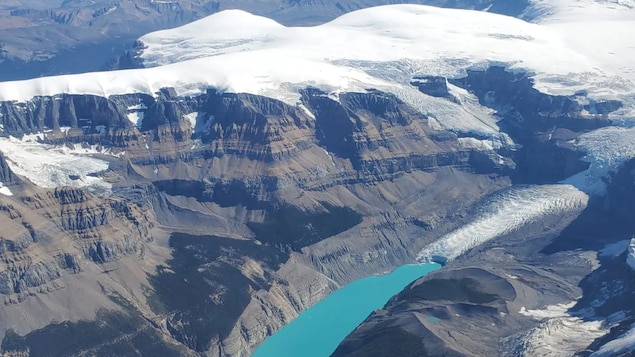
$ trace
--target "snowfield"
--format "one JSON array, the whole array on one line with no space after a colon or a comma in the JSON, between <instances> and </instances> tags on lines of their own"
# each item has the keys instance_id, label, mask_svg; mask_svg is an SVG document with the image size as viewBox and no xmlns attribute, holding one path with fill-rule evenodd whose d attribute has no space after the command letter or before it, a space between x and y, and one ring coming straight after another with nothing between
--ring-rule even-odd
<instances>
[{"instance_id":1,"label":"snowfield","mask_svg":"<svg viewBox=\"0 0 635 357\"><path fill-rule=\"evenodd\" d=\"M579 317L571 316L564 312L560 315L545 319L535 328L530 331L524 338L524 347L522 356L527 357L568 357L572 355L572 351L577 351L582 350L588 346L591 341L604 335L609 331L602 325L602 321L585 321Z\"/></svg>"},{"instance_id":2,"label":"snowfield","mask_svg":"<svg viewBox=\"0 0 635 357\"><path fill-rule=\"evenodd\" d=\"M468 10L444 9L418 5L392 5L365 9L346 14L331 22L315 27L285 27L271 20L238 10L227 10L175 29L154 32L140 38L147 47L142 55L145 65L152 68L61 76L0 84L0 100L27 100L36 95L51 95L61 93L86 93L104 96L135 92L154 93L163 87L174 87L180 95L198 93L210 87L231 92L243 92L270 96L294 105L298 98L297 90L308 85L318 87L329 92L362 91L370 87L403 87L416 74L456 77L464 74L466 69L481 68L491 64L504 64L512 70L525 71L534 76L537 88L551 93L572 94L579 90L589 90L591 97L633 99L635 76L631 62L622 59L635 57L635 38L615 35L632 33L635 28L635 12L623 5L609 11L596 11L595 7L610 8L610 4L588 1L585 21L571 14L559 19L558 15L538 17L541 23L537 24L506 16ZM547 3L537 2L535 8L543 7L549 11L572 11L559 0L552 0ZM591 37L580 36L581 31Z\"/></svg>"},{"instance_id":3,"label":"snowfield","mask_svg":"<svg viewBox=\"0 0 635 357\"><path fill-rule=\"evenodd\" d=\"M71 148L66 146L56 147L38 142L38 137L45 134L25 136L21 139L0 137L0 150L5 158L11 170L16 174L26 178L37 186L48 188L53 188L62 186L87 187L96 192L108 191L112 186L97 175L108 169L109 165L106 161L91 156L95 154L109 154L108 151L101 151L93 147L84 147L77 145ZM0 193L9 194L8 188L0 186Z\"/></svg>"}]
</instances>

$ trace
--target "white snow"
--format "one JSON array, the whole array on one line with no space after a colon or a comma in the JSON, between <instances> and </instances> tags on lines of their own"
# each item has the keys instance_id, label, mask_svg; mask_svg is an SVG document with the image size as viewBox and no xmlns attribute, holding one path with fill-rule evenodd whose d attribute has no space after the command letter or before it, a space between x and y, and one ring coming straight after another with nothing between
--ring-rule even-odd
<instances>
[{"instance_id":1,"label":"white snow","mask_svg":"<svg viewBox=\"0 0 635 357\"><path fill-rule=\"evenodd\" d=\"M592 131L581 136L573 143L580 148L586 150L587 154L584 159L590 163L590 167L586 170L564 181L564 183L572 184L586 192L601 194L605 193L605 182L601 179L606 176L611 172L617 170L628 159L635 157L635 127L621 127L611 126ZM625 122L624 125L631 126L635 123Z\"/></svg>"},{"instance_id":2,"label":"white snow","mask_svg":"<svg viewBox=\"0 0 635 357\"><path fill-rule=\"evenodd\" d=\"M199 113L198 112L195 112L191 113L184 115L184 117L190 124L193 131L195 131L197 126L197 119L199 115Z\"/></svg>"},{"instance_id":3,"label":"white snow","mask_svg":"<svg viewBox=\"0 0 635 357\"><path fill-rule=\"evenodd\" d=\"M563 317L568 315L567 311L575 305L577 301L572 301L572 302L565 304L550 305L545 308L541 310L537 309L534 310L530 309L526 309L525 307L521 307L519 313L526 316L531 317L538 319L544 319L558 317Z\"/></svg>"},{"instance_id":4,"label":"white snow","mask_svg":"<svg viewBox=\"0 0 635 357\"><path fill-rule=\"evenodd\" d=\"M142 103L140 103L135 105L127 107L128 110L140 110L149 109Z\"/></svg>"},{"instance_id":5,"label":"white snow","mask_svg":"<svg viewBox=\"0 0 635 357\"><path fill-rule=\"evenodd\" d=\"M458 133L469 134L486 137L494 142L494 146L500 147L502 142L508 145L514 144L506 134L500 132L496 118L492 110L481 105L474 95L458 87L448 86L460 101L461 105L445 99L427 96L411 85L399 85L394 87L380 86L375 88L392 93L416 110L427 115L430 119L429 123L436 129L444 129ZM402 72L414 74L414 70L404 67L399 67Z\"/></svg>"},{"instance_id":6,"label":"white snow","mask_svg":"<svg viewBox=\"0 0 635 357\"><path fill-rule=\"evenodd\" d=\"M102 151L95 147L83 147L78 144L72 147L62 146L56 147L51 145L43 144L37 141L45 134L36 134L19 139L12 137L0 138L0 150L5 158L11 170L16 174L26 178L37 186L48 188L63 186L86 187L101 191L110 189L111 185L105 182L101 178L90 175L107 170L109 166L108 162L91 156L95 154L112 154L108 151Z\"/></svg>"},{"instance_id":7,"label":"white snow","mask_svg":"<svg viewBox=\"0 0 635 357\"><path fill-rule=\"evenodd\" d=\"M127 116L128 120L132 122L136 127L140 128L142 125L143 120L145 116L145 113L141 111L135 111L127 114Z\"/></svg>"},{"instance_id":8,"label":"white snow","mask_svg":"<svg viewBox=\"0 0 635 357\"><path fill-rule=\"evenodd\" d=\"M102 14L102 16L104 16L112 13L118 9L118 6L114 6L110 8L107 11Z\"/></svg>"},{"instance_id":9,"label":"white snow","mask_svg":"<svg viewBox=\"0 0 635 357\"><path fill-rule=\"evenodd\" d=\"M595 352L590 355L590 357L617 356L625 355L627 353L635 350L635 324L633 324L628 332L616 339L608 342Z\"/></svg>"},{"instance_id":10,"label":"white snow","mask_svg":"<svg viewBox=\"0 0 635 357\"><path fill-rule=\"evenodd\" d=\"M13 194L8 187L4 186L4 185L1 181L0 184L0 194L7 196L12 196Z\"/></svg>"},{"instance_id":11,"label":"white snow","mask_svg":"<svg viewBox=\"0 0 635 357\"><path fill-rule=\"evenodd\" d=\"M303 104L301 102L297 102L299 103L296 103L296 106L302 110L309 118L316 119L315 115Z\"/></svg>"},{"instance_id":12,"label":"white snow","mask_svg":"<svg viewBox=\"0 0 635 357\"><path fill-rule=\"evenodd\" d=\"M128 112L126 116L127 116L128 120L134 124L137 128L141 128L143 120L145 117L145 110L149 109L142 103L141 103L134 105L130 106L127 108Z\"/></svg>"},{"instance_id":13,"label":"white snow","mask_svg":"<svg viewBox=\"0 0 635 357\"><path fill-rule=\"evenodd\" d=\"M568 357L572 356L572 351L577 351L585 349L593 340L606 334L608 331L603 328L602 321L597 320L593 321L585 321L578 317L566 315L558 317L550 318L545 320L537 327L530 331L524 340L522 357Z\"/></svg>"},{"instance_id":14,"label":"white snow","mask_svg":"<svg viewBox=\"0 0 635 357\"><path fill-rule=\"evenodd\" d=\"M630 244L628 248L627 263L631 268L635 270L635 238L633 238L630 242Z\"/></svg>"},{"instance_id":15,"label":"white snow","mask_svg":"<svg viewBox=\"0 0 635 357\"><path fill-rule=\"evenodd\" d=\"M481 150L485 151L489 150L490 151L494 150L495 144L490 140L480 140L475 138L469 137L464 138L458 138L458 143L462 148L471 149ZM498 149L500 147L496 145Z\"/></svg>"},{"instance_id":16,"label":"white snow","mask_svg":"<svg viewBox=\"0 0 635 357\"><path fill-rule=\"evenodd\" d=\"M572 352L587 347L590 342L597 338L602 336L608 332L601 320L585 321L580 317L569 315L568 310L577 304L575 300L570 303L566 304L551 305L541 310L537 309L533 310L522 307L518 313L542 321L537 327L533 329L525 336L522 356L527 357L570 357Z\"/></svg>"},{"instance_id":17,"label":"white snow","mask_svg":"<svg viewBox=\"0 0 635 357\"><path fill-rule=\"evenodd\" d=\"M140 92L153 94L162 87L174 87L180 95L198 93L211 86L230 92L245 92L270 96L294 105L298 98L298 88L310 85L332 92L339 91L362 91L369 87L384 88L408 86L411 74L460 75L468 68L479 68L492 63L508 64L512 69L533 72L537 87L553 93L571 93L584 88L597 97L632 95L634 90L631 83L635 78L629 58L635 56L635 39L631 36L615 36L614 33L631 33L635 16L627 16L620 12L620 22L603 13L599 21L612 21L608 31L588 13L592 26L582 29L594 36L592 42L579 35L579 23L558 21L553 18L540 24L533 24L502 15L466 10L446 9L417 5L390 5L351 12L325 25L297 28L283 26L271 20L236 10L227 10L179 28L152 33L141 38L147 47L142 55L146 66L157 66L152 68L51 77L0 84L0 100L27 100L36 95L50 95L60 93L85 93L106 96L125 93ZM616 53L599 56L596 47L599 42L602 51Z\"/></svg>"},{"instance_id":18,"label":"white snow","mask_svg":"<svg viewBox=\"0 0 635 357\"><path fill-rule=\"evenodd\" d=\"M523 188L512 188L492 198L483 204L478 213L474 215L476 219L462 227L444 236L435 242L425 247L418 255L418 260L424 262L440 257L451 261L468 250L495 238L518 229L545 215L562 213L584 209L588 201L588 196L583 192L570 185L550 185L534 186Z\"/></svg>"}]
</instances>

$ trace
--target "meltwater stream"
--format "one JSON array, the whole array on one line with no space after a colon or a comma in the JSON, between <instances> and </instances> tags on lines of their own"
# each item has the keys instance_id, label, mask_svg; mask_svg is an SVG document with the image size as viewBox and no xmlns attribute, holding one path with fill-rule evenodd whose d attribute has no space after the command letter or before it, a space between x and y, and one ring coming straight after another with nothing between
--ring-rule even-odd
<instances>
[{"instance_id":1,"label":"meltwater stream","mask_svg":"<svg viewBox=\"0 0 635 357\"><path fill-rule=\"evenodd\" d=\"M429 263L414 265L404 265L385 275L374 276L356 281L334 292L322 301L302 313L294 320L263 342L251 357L292 357L296 356L309 357L329 357L345 337L354 329L374 310L382 307L391 297L399 292L408 284L418 278L440 268L439 264Z\"/></svg>"}]
</instances>

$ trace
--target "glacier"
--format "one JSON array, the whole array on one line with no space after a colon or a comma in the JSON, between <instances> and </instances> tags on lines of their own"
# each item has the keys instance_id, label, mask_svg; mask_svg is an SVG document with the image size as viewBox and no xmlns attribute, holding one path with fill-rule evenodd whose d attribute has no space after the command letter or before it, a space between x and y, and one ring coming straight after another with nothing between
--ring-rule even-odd
<instances>
[{"instance_id":1,"label":"glacier","mask_svg":"<svg viewBox=\"0 0 635 357\"><path fill-rule=\"evenodd\" d=\"M19 139L12 137L0 137L0 151L4 156L10 169L16 174L26 178L37 186L48 188L53 188L62 186L81 187L86 187L97 193L110 191L111 184L104 182L102 178L96 175L110 168L107 160L93 157L98 154L114 156L108 149L101 149L95 146L83 146L77 143L71 147L67 146L55 146L39 142L45 133L35 135L26 135ZM0 193L10 194L9 188L0 186Z\"/></svg>"},{"instance_id":2,"label":"glacier","mask_svg":"<svg viewBox=\"0 0 635 357\"><path fill-rule=\"evenodd\" d=\"M286 27L272 20L239 10L226 10L177 28L154 32L141 37L144 47L141 58L147 68L60 76L0 83L0 100L25 101L35 96L64 93L106 96L130 93L155 94L160 88L173 87L181 95L201 93L211 87L220 91L258 94L278 99L286 103L299 106L299 90L310 86L322 89L335 99L340 92L358 92L373 88L392 93L417 110L428 115L432 126L460 133L477 133L482 140L462 138L461 146L480 148L513 147L513 142L499 129L494 111L482 106L476 97L464 89L448 84L449 89L459 104L421 93L409 83L416 75L461 76L468 70L501 64L511 71L523 71L534 79L536 88L546 93L571 95L581 90L587 94L583 100L618 99L626 105L614 113L616 126L589 132L573 143L587 152L586 160L591 163L589 169L557 185L513 190L484 204L485 215L422 251L421 258L440 253L451 258L472 247L517 228L547 212L577 209L586 204L587 194L603 194L603 178L635 154L635 66L623 58L635 58L635 39L631 36L618 36L635 30L634 0L607 1L585 0L532 0L530 11L536 12L533 23L502 15L468 10L446 9L420 5L390 5L354 11L322 25L309 27ZM60 185L103 185L99 179L87 174L107 168L107 162L87 155L71 155L67 159L80 160L78 165L59 165L61 150L31 142L27 143L3 137L0 145L14 171L45 187ZM516 198L528 203L526 212L510 221L504 218ZM144 107L129 107L128 119L138 127L143 119ZM25 155L36 152L51 160L27 165ZM195 124L195 113L185 118ZM465 238L475 232L481 234L476 238ZM69 175L84 178L70 181Z\"/></svg>"},{"instance_id":3,"label":"glacier","mask_svg":"<svg viewBox=\"0 0 635 357\"><path fill-rule=\"evenodd\" d=\"M326 24L310 27L285 27L271 20L238 10L227 10L178 28L151 33L140 38L146 47L142 54L144 65L149 68L41 78L0 84L0 100L27 100L37 95L52 95L60 93L92 94L103 96L136 92L153 94L163 87L174 87L181 95L199 93L210 87L225 91L258 94L273 97L294 105L299 97L298 88L314 86L329 92L348 91L363 91L368 88L404 86L411 76L394 76L396 64L409 67L413 74L437 75L455 77L463 75L467 69L481 68L493 64L502 64L513 70L527 72L534 78L538 89L553 94L572 94L580 90L587 90L592 98L620 98L626 102L635 102L634 89L635 73L629 64L617 59L635 55L635 40L628 36L612 36L616 33L629 33L635 26L635 16L627 6L620 6L607 15L597 16L589 10L585 19L571 15L558 20L559 12L536 23L496 14L468 10L444 9L420 5L390 5L360 10L346 14ZM596 2L587 0L589 9L600 6ZM581 32L593 37L594 42L580 36ZM369 68L359 67L361 62L367 63ZM607 20L609 15L620 21Z\"/></svg>"},{"instance_id":4,"label":"glacier","mask_svg":"<svg viewBox=\"0 0 635 357\"><path fill-rule=\"evenodd\" d=\"M474 216L477 218L458 229L442 237L438 240L422 249L418 255L417 260L421 262L440 260L445 262L456 258L467 251L492 239L514 231L545 215L585 209L588 202L588 195L571 185L561 184L559 185L544 185L516 188L511 188L489 199L483 203Z\"/></svg>"}]
</instances>

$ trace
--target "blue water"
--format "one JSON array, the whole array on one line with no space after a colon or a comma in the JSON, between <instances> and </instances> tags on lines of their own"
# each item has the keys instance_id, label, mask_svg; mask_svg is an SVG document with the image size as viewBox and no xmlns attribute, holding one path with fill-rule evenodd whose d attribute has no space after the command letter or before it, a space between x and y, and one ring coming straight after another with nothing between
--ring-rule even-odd
<instances>
[{"instance_id":1,"label":"blue water","mask_svg":"<svg viewBox=\"0 0 635 357\"><path fill-rule=\"evenodd\" d=\"M401 291L407 285L418 278L440 268L439 264L430 263L418 265L404 265L385 275L374 276L356 281L334 292L322 301L302 313L295 319L263 342L251 356L255 357L329 357L343 339L376 309L383 307L390 297Z\"/></svg>"}]
</instances>

